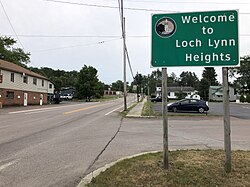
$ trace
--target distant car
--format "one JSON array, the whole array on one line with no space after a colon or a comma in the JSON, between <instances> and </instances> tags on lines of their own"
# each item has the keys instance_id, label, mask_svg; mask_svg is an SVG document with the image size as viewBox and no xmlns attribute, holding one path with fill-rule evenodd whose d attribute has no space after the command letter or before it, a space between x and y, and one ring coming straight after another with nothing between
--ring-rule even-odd
<instances>
[{"instance_id":1,"label":"distant car","mask_svg":"<svg viewBox=\"0 0 250 187\"><path fill-rule=\"evenodd\" d=\"M160 96L156 96L158 97L151 98L151 102L162 102L162 97Z\"/></svg>"},{"instance_id":2,"label":"distant car","mask_svg":"<svg viewBox=\"0 0 250 187\"><path fill-rule=\"evenodd\" d=\"M64 94L60 96L61 99L66 100L72 100L73 99L73 95L71 94Z\"/></svg>"},{"instance_id":3,"label":"distant car","mask_svg":"<svg viewBox=\"0 0 250 187\"><path fill-rule=\"evenodd\" d=\"M200 113L204 113L205 111L207 112L209 110L208 103L205 101L197 99L185 99L178 101L174 103L169 103L168 106L168 110L171 111L175 112L180 111L196 111Z\"/></svg>"}]
</instances>

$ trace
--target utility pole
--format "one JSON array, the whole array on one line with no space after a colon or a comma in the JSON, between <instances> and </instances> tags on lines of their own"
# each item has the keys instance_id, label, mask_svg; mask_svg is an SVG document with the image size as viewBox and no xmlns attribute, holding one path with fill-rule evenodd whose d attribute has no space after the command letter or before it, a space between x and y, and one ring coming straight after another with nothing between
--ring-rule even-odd
<instances>
[{"instance_id":1,"label":"utility pole","mask_svg":"<svg viewBox=\"0 0 250 187\"><path fill-rule=\"evenodd\" d=\"M230 173L231 171L231 139L230 120L230 113L229 96L228 77L228 69L227 67L223 67L222 69L223 77L223 99L224 117L224 140L225 158L225 169L226 173Z\"/></svg>"},{"instance_id":2,"label":"utility pole","mask_svg":"<svg viewBox=\"0 0 250 187\"><path fill-rule=\"evenodd\" d=\"M149 79L150 75L148 73L148 81L147 88L148 86L147 90L148 88L147 98L147 100L148 104L147 102L148 106L148 112L150 117L150 92Z\"/></svg>"},{"instance_id":3,"label":"utility pole","mask_svg":"<svg viewBox=\"0 0 250 187\"><path fill-rule=\"evenodd\" d=\"M167 68L162 68L162 106L163 124L163 157L164 169L169 169L169 162L168 145L168 117L167 100Z\"/></svg>"},{"instance_id":4,"label":"utility pole","mask_svg":"<svg viewBox=\"0 0 250 187\"><path fill-rule=\"evenodd\" d=\"M125 18L123 14L123 0L121 0L121 14L122 26L122 30L123 46L123 55L124 71L124 111L127 111L127 89L126 74L126 45L125 38L126 40L125 33Z\"/></svg>"}]
</instances>

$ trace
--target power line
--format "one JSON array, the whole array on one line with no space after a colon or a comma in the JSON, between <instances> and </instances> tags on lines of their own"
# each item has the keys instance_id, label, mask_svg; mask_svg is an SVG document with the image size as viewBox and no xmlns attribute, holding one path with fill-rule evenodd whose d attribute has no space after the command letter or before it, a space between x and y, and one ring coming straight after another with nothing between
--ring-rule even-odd
<instances>
[{"instance_id":1,"label":"power line","mask_svg":"<svg viewBox=\"0 0 250 187\"><path fill-rule=\"evenodd\" d=\"M88 6L93 7L104 8L108 8L116 9L120 8L115 6L101 5L90 4L84 3L70 2L66 1L54 0L43 0L46 1L58 3L69 4L73 5ZM131 8L127 7L129 8L125 8L123 9L132 10L147 11L152 11L167 12L165 11L170 12L179 12L179 11L163 10L146 9L144 8Z\"/></svg>"},{"instance_id":2,"label":"power line","mask_svg":"<svg viewBox=\"0 0 250 187\"><path fill-rule=\"evenodd\" d=\"M126 45L125 50L128 61L129 66L131 74L133 78L134 79L135 79L132 68L129 55L128 52L127 47Z\"/></svg>"},{"instance_id":3,"label":"power line","mask_svg":"<svg viewBox=\"0 0 250 187\"><path fill-rule=\"evenodd\" d=\"M77 45L67 46L54 48L46 49L31 51L35 53L44 52L53 51L58 50L71 48L80 47L85 47L93 45L98 45L114 41L120 40L121 38L117 39L110 40L102 41L101 41L90 43Z\"/></svg>"},{"instance_id":4,"label":"power line","mask_svg":"<svg viewBox=\"0 0 250 187\"><path fill-rule=\"evenodd\" d=\"M120 38L120 36L116 35L118 36L112 35L114 36L110 35L49 35L33 34L20 34L16 36L23 37L39 38ZM12 35L5 35L8 36L14 36Z\"/></svg>"},{"instance_id":5,"label":"power line","mask_svg":"<svg viewBox=\"0 0 250 187\"><path fill-rule=\"evenodd\" d=\"M124 29L125 29L123 26L123 18L121 10L121 5L120 0L118 0L119 13L121 24L122 31L122 35L124 38L124 33L125 33ZM129 55L128 52L127 46L125 41L125 51L129 66L131 74L133 78L134 79L135 79L132 68Z\"/></svg>"},{"instance_id":6,"label":"power line","mask_svg":"<svg viewBox=\"0 0 250 187\"><path fill-rule=\"evenodd\" d=\"M241 3L243 2L235 3L230 3L214 2L203 2L199 1L201 2L190 1L186 2L187 1L177 1L179 2L174 1L170 2L156 1L151 1L135 0L126 0L126 1L134 3L139 3L137 2L141 3L139 2L144 3L155 3L159 4L157 3L166 4L191 4L189 3L194 4L220 4L229 5L233 4L231 5L238 4L250 4L249 2Z\"/></svg>"},{"instance_id":7,"label":"power line","mask_svg":"<svg viewBox=\"0 0 250 187\"><path fill-rule=\"evenodd\" d=\"M121 36L115 35L111 36L113 35L107 36L109 35L44 35L36 34L32 35L28 34L27 35L23 34L13 35L9 34L5 34L5 36L11 36L9 37L16 36L20 37L37 38L118 38L116 39L121 38ZM147 35L128 35L127 38L148 38L151 36ZM244 34L240 34L241 37L246 37L250 36L250 34L246 34L248 33Z\"/></svg>"},{"instance_id":8,"label":"power line","mask_svg":"<svg viewBox=\"0 0 250 187\"><path fill-rule=\"evenodd\" d=\"M0 1L0 3L4 12L4 14L5 14L12 29L14 33L22 48L24 49L24 47L16 32L13 25L12 24L8 15L1 0Z\"/></svg>"},{"instance_id":9,"label":"power line","mask_svg":"<svg viewBox=\"0 0 250 187\"><path fill-rule=\"evenodd\" d=\"M106 5L100 5L84 3L71 2L67 1L55 0L43 0L46 1L58 3L69 4L74 5L87 6L101 8L106 8L119 9L119 7ZM178 13L182 11L165 10L155 9L140 8L126 7L127 8L123 8L127 10L142 11L148 11L153 12L151 11L160 12L169 12ZM248 12L244 13L238 13L241 14L250 15L250 13L246 13ZM197 3L195 2L190 2L193 3ZM250 4L250 3L246 3L246 4ZM184 3L183 1L182 4ZM210 2L205 2L208 3ZM219 4L221 3L216 3ZM229 4L231 3L226 3ZM173 1L172 3L174 3ZM178 3L180 3L179 1ZM214 4L216 4L215 2ZM233 4L232 2L231 4Z\"/></svg>"}]
</instances>

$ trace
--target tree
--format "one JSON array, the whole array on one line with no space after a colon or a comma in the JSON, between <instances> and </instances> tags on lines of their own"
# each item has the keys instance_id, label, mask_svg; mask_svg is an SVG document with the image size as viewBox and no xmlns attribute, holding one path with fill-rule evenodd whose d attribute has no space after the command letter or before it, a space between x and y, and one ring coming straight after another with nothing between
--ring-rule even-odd
<instances>
[{"instance_id":1,"label":"tree","mask_svg":"<svg viewBox=\"0 0 250 187\"><path fill-rule=\"evenodd\" d=\"M111 90L114 91L122 91L123 93L124 89L124 85L123 81L119 80L115 81L117 82L112 83L112 85Z\"/></svg>"},{"instance_id":2,"label":"tree","mask_svg":"<svg viewBox=\"0 0 250 187\"><path fill-rule=\"evenodd\" d=\"M0 36L0 59L14 63L23 67L26 67L26 64L30 62L30 53L27 53L22 50L24 49L12 47L16 44L16 41L10 37L4 37Z\"/></svg>"},{"instance_id":3,"label":"tree","mask_svg":"<svg viewBox=\"0 0 250 187\"><path fill-rule=\"evenodd\" d=\"M205 70L203 72L202 77L207 79L210 83L211 86L215 86L219 85L219 84L216 77L217 77L217 75L215 69L212 67L205 67Z\"/></svg>"},{"instance_id":4,"label":"tree","mask_svg":"<svg viewBox=\"0 0 250 187\"><path fill-rule=\"evenodd\" d=\"M180 74L179 85L182 86L190 86L195 88L196 90L198 87L199 80L195 73L193 73L188 71L184 71Z\"/></svg>"},{"instance_id":5,"label":"tree","mask_svg":"<svg viewBox=\"0 0 250 187\"><path fill-rule=\"evenodd\" d=\"M240 67L233 68L231 72L231 76L232 75L236 78L237 78L235 82L239 85L240 92L244 94L250 94L250 55L242 57L240 63Z\"/></svg>"},{"instance_id":6,"label":"tree","mask_svg":"<svg viewBox=\"0 0 250 187\"><path fill-rule=\"evenodd\" d=\"M169 78L168 76L168 81L169 79L168 83L173 83L178 82L178 79L175 73L173 71L170 76Z\"/></svg>"},{"instance_id":7,"label":"tree","mask_svg":"<svg viewBox=\"0 0 250 187\"><path fill-rule=\"evenodd\" d=\"M99 99L100 98L104 95L104 92L105 84L99 81L98 82L95 88L95 90L96 94L95 92L95 97Z\"/></svg>"},{"instance_id":8,"label":"tree","mask_svg":"<svg viewBox=\"0 0 250 187\"><path fill-rule=\"evenodd\" d=\"M38 68L32 67L28 68L32 71L33 71L46 77L50 80L55 84L55 91L59 91L62 89L60 88L71 87L76 87L77 80L78 74L78 72L76 71L69 71L69 72L62 70L54 70L50 68L46 67Z\"/></svg>"},{"instance_id":9,"label":"tree","mask_svg":"<svg viewBox=\"0 0 250 187\"><path fill-rule=\"evenodd\" d=\"M85 66L81 69L79 73L77 82L76 87L77 94L79 99L86 99L86 101L90 101L92 97L96 95L98 91L99 81L97 75L97 71L94 67L83 65Z\"/></svg>"},{"instance_id":10,"label":"tree","mask_svg":"<svg viewBox=\"0 0 250 187\"><path fill-rule=\"evenodd\" d=\"M203 100L208 100L209 98L209 91L210 83L208 79L204 78L202 78L199 85L199 89L197 90L199 90L199 94Z\"/></svg>"}]
</instances>

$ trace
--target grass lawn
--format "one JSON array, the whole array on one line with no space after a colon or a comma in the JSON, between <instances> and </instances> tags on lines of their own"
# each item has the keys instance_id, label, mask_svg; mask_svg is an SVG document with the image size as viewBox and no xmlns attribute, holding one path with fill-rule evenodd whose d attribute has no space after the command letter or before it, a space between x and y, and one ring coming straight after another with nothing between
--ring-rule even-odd
<instances>
[{"instance_id":1,"label":"grass lawn","mask_svg":"<svg viewBox=\"0 0 250 187\"><path fill-rule=\"evenodd\" d=\"M130 159L124 160L111 167L92 180L88 187L132 187L136 186L145 187L189 187L193 186L206 187L213 187L217 186L221 187L239 187L241 186L250 187L250 151L232 151L232 171L229 175L224 172L224 152L221 150L181 150L179 151L174 151L169 153L170 169L167 171L163 169L162 153L147 154Z\"/></svg>"}]
</instances>

